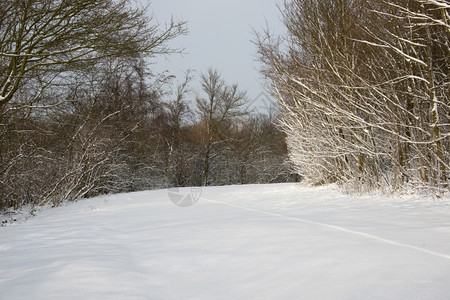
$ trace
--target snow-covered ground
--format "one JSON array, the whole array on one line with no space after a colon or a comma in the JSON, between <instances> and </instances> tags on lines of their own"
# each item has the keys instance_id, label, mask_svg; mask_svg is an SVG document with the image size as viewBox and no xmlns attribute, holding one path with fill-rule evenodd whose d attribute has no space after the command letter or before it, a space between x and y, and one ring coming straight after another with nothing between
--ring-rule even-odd
<instances>
[{"instance_id":1,"label":"snow-covered ground","mask_svg":"<svg viewBox=\"0 0 450 300\"><path fill-rule=\"evenodd\" d=\"M195 205L185 208L175 206L169 199L167 191L152 191L101 197L82 201L63 207L43 211L26 222L0 228L0 300L25 299L221 299L450 299L450 199L437 201L418 198L352 197L342 194L331 188L303 188L290 184L203 188L201 200ZM189 188L178 193L187 193Z\"/></svg>"}]
</instances>

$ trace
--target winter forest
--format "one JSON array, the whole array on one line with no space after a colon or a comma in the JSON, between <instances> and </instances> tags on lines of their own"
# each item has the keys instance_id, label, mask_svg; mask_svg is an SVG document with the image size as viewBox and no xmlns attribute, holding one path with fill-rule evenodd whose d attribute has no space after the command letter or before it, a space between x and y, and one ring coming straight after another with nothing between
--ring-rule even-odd
<instances>
[{"instance_id":1,"label":"winter forest","mask_svg":"<svg viewBox=\"0 0 450 300\"><path fill-rule=\"evenodd\" d=\"M360 193L379 191L387 193L409 190L437 195L448 192L450 176L450 69L450 6L447 0L337 0L287 0L278 5L287 31L285 35L275 35L269 30L256 32L253 42L267 90L278 103L277 111L256 113L251 110L249 97L239 84L225 81L219 70L186 70L184 78L177 78L167 73L157 73L152 69L155 57L178 55L184 50L172 47L171 41L189 33L189 23L174 20L162 25L151 14L151 5L144 7L131 0L1 0L0 5L0 210L25 206L54 205L103 194L172 187L285 182L292 181L297 174L304 182L315 185L336 183L346 191Z\"/></svg>"},{"instance_id":2,"label":"winter forest","mask_svg":"<svg viewBox=\"0 0 450 300\"><path fill-rule=\"evenodd\" d=\"M264 63L262 72L270 83L271 90L283 109L280 119L282 131L286 133L289 156L299 174L313 184L336 183L349 192L365 192L375 190L390 192L411 189L438 194L449 191L450 107L450 82L449 78L450 46L450 3L444 0L403 0L395 1L373 0L346 0L338 1L294 0L284 2L282 12L288 35L275 37L268 32L259 34L257 40L260 60Z\"/></svg>"},{"instance_id":3,"label":"winter forest","mask_svg":"<svg viewBox=\"0 0 450 300\"><path fill-rule=\"evenodd\" d=\"M0 5L0 209L18 208L24 205L53 205L103 194L171 187L280 182L289 181L290 169L286 161L285 135L274 125L274 113L259 114L252 112L246 92L236 84L225 82L219 71L214 69L194 71L186 70L184 78L176 78L167 72L159 74L152 71L155 58L167 55L178 55L184 50L171 47L170 41L188 33L188 23L173 20L161 26L152 15L151 6L143 7L131 0L85 0L81 1L45 0L5 0ZM194 91L193 83L200 87Z\"/></svg>"}]
</instances>

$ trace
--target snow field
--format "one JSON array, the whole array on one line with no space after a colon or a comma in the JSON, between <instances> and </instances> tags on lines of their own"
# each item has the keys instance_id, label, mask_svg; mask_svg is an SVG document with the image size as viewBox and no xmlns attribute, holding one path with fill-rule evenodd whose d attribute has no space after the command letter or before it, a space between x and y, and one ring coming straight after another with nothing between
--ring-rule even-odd
<instances>
[{"instance_id":1,"label":"snow field","mask_svg":"<svg viewBox=\"0 0 450 300\"><path fill-rule=\"evenodd\" d=\"M42 212L37 216L22 224L0 228L0 299L450 299L450 200L437 201L419 198L353 197L341 194L332 188L303 188L293 184L279 184L202 188L202 198L196 205L186 208L176 207L169 199L167 191L163 190L99 197Z\"/></svg>"}]
</instances>

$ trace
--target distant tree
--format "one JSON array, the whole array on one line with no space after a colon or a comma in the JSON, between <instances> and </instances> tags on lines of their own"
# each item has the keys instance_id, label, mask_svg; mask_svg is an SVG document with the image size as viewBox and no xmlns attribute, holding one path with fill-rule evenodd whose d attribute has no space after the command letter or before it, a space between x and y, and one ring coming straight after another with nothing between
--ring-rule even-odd
<instances>
[{"instance_id":1,"label":"distant tree","mask_svg":"<svg viewBox=\"0 0 450 300\"><path fill-rule=\"evenodd\" d=\"M291 169L287 161L287 152L285 140L285 134L276 126L276 116L263 114L261 115L254 115L242 121L238 129L233 135L233 139L231 143L233 151L233 156L236 158L237 164L231 168L236 172L236 178L233 183L237 182L241 184L256 183L262 183L285 182L290 180Z\"/></svg>"},{"instance_id":2,"label":"distant tree","mask_svg":"<svg viewBox=\"0 0 450 300\"><path fill-rule=\"evenodd\" d=\"M198 111L201 122L201 126L202 140L204 152L203 157L203 185L208 185L211 166L211 160L214 148L225 141L230 139L230 131L237 122L238 119L247 115L246 105L247 103L246 93L240 90L237 84L227 85L217 70L209 69L206 74L201 74L201 86L204 97L199 95L196 99L196 107Z\"/></svg>"},{"instance_id":3,"label":"distant tree","mask_svg":"<svg viewBox=\"0 0 450 300\"><path fill-rule=\"evenodd\" d=\"M188 133L187 127L189 123L192 111L186 98L191 93L190 84L193 79L192 70L187 70L183 81L175 86L175 91L169 94L170 99L163 103L167 117L167 125L168 131L165 135L164 138L167 144L167 153L166 176L169 181L170 185L177 186L184 186L190 183L188 174L191 170L188 169L188 160L190 159L189 155L192 153L192 149L186 149L186 141Z\"/></svg>"}]
</instances>

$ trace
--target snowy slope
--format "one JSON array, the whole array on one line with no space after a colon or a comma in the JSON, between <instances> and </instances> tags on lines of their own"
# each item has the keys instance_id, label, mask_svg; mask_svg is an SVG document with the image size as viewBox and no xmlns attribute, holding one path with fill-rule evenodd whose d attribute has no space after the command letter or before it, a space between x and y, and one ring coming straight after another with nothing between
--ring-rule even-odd
<instances>
[{"instance_id":1,"label":"snowy slope","mask_svg":"<svg viewBox=\"0 0 450 300\"><path fill-rule=\"evenodd\" d=\"M354 197L343 195L331 188L311 189L289 184L203 188L201 201L189 208L176 207L169 199L167 191L152 191L95 198L43 212L25 223L0 228L0 299L263 299L450 299L450 201L412 198Z\"/></svg>"}]
</instances>

